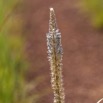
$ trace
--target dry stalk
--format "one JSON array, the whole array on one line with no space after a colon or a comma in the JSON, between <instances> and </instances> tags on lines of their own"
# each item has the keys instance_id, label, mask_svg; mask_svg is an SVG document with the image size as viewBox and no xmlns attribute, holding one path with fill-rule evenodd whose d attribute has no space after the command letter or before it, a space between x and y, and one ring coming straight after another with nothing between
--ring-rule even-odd
<instances>
[{"instance_id":1,"label":"dry stalk","mask_svg":"<svg viewBox=\"0 0 103 103\"><path fill-rule=\"evenodd\" d=\"M64 100L65 98L63 85L62 72L62 67L61 69L62 62L61 64L63 52L61 42L61 32L60 34L58 27L57 29L56 19L55 15L54 10L53 8L50 8L50 14L49 29L49 33L47 33L47 43L48 53L48 57L50 62L51 72L51 81L52 87L54 94L54 103L64 103Z\"/></svg>"}]
</instances>

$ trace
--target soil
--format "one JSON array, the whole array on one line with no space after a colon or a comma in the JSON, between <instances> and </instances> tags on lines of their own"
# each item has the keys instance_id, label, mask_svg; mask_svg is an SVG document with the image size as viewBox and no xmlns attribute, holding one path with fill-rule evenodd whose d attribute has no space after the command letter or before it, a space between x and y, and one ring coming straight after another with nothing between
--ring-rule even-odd
<instances>
[{"instance_id":1,"label":"soil","mask_svg":"<svg viewBox=\"0 0 103 103\"><path fill-rule=\"evenodd\" d=\"M56 10L55 11L57 19L58 26L62 35L62 43L64 51L63 58L63 69L64 83L66 98L66 103L96 103L99 99L103 98L103 45L103 33L95 29L90 23L90 19L88 18L88 14L84 13L81 12L78 3L79 0L29 0L25 0L25 9L23 12L24 17L25 21L25 31L24 29L25 34L22 36L25 36L27 41L26 44L26 52L28 56L28 60L30 63L30 68L28 71L28 75L29 81L34 80L41 76L45 77L45 79L40 82L36 88L36 90L40 95L42 92L46 92L46 89L50 89L50 93L44 96L38 100L38 103L53 103L53 94L51 89L50 80L50 70L49 63L47 57L46 35L48 31L49 15L49 8L52 7Z\"/></svg>"}]
</instances>

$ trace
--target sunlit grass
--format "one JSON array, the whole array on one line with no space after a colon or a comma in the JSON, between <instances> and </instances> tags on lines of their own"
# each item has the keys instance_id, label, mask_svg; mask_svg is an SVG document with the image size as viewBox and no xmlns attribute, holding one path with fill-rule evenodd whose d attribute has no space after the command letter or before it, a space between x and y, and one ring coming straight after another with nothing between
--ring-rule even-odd
<instances>
[{"instance_id":1,"label":"sunlit grass","mask_svg":"<svg viewBox=\"0 0 103 103\"><path fill-rule=\"evenodd\" d=\"M83 4L82 7L85 11L87 11L88 14L91 19L91 21L94 27L99 28L103 28L103 0L81 0L82 4Z\"/></svg>"},{"instance_id":2,"label":"sunlit grass","mask_svg":"<svg viewBox=\"0 0 103 103\"><path fill-rule=\"evenodd\" d=\"M26 82L25 77L25 73L27 66L28 63L25 60L24 42L24 38L21 36L23 28L23 21L19 15L15 13L16 9L21 1L20 2L17 0L9 0L5 2L5 0L1 0L0 3L0 103L35 103L43 96L50 92L48 88L46 88L42 91L39 94L38 92L34 93L33 90L42 82L40 81L44 81L44 77L40 76L38 80L38 78L32 79L32 81L28 82ZM33 94L29 95L29 93L31 90Z\"/></svg>"},{"instance_id":3,"label":"sunlit grass","mask_svg":"<svg viewBox=\"0 0 103 103\"><path fill-rule=\"evenodd\" d=\"M16 103L21 100L23 96L23 91L22 93L24 82L24 77L25 69L26 65L24 61L23 50L23 43L21 37L18 36L17 33L13 34L15 32L10 31L10 29L14 31L15 31L15 27L14 24L13 19L18 22L20 22L16 19L14 18L16 17L12 15L13 13L14 7L17 3L17 1L11 0L4 2L6 1L2 0L0 2L0 103ZM14 29L11 29L12 28ZM18 29L19 31L19 28Z\"/></svg>"}]
</instances>

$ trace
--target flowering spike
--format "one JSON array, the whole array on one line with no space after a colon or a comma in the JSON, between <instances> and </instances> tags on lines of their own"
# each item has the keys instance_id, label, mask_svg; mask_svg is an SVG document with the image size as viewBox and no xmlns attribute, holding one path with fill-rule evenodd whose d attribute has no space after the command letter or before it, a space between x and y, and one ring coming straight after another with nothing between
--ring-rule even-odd
<instances>
[{"instance_id":1,"label":"flowering spike","mask_svg":"<svg viewBox=\"0 0 103 103\"><path fill-rule=\"evenodd\" d=\"M62 49L61 40L61 32L60 34L58 27L57 29L56 19L55 15L54 10L53 8L50 8L50 13L49 28L49 33L47 33L47 43L48 53L48 57L50 62L51 72L51 81L52 87L54 94L54 103L64 103L64 98L65 98L63 85L62 72L61 64L63 51Z\"/></svg>"},{"instance_id":2,"label":"flowering spike","mask_svg":"<svg viewBox=\"0 0 103 103\"><path fill-rule=\"evenodd\" d=\"M54 29L54 32L57 28L56 20L54 10L53 8L50 8L50 15L49 28L49 32L53 32Z\"/></svg>"}]
</instances>

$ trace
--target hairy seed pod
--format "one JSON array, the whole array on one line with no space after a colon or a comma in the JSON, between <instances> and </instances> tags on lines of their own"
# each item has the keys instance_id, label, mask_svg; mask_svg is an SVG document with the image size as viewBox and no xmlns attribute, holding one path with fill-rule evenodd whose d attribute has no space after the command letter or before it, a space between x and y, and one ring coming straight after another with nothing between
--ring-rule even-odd
<instances>
[{"instance_id":1,"label":"hairy seed pod","mask_svg":"<svg viewBox=\"0 0 103 103\"><path fill-rule=\"evenodd\" d=\"M61 64L62 60L63 51L62 47L61 42L61 33L60 33L58 28L57 27L56 19L55 15L54 10L53 8L50 8L50 13L49 28L49 33L47 33L47 44L48 54L48 58L50 63L51 73L51 81L52 87L54 94L54 103L64 103L64 100L65 98L63 85L62 72L62 66L61 68L62 62Z\"/></svg>"}]
</instances>

